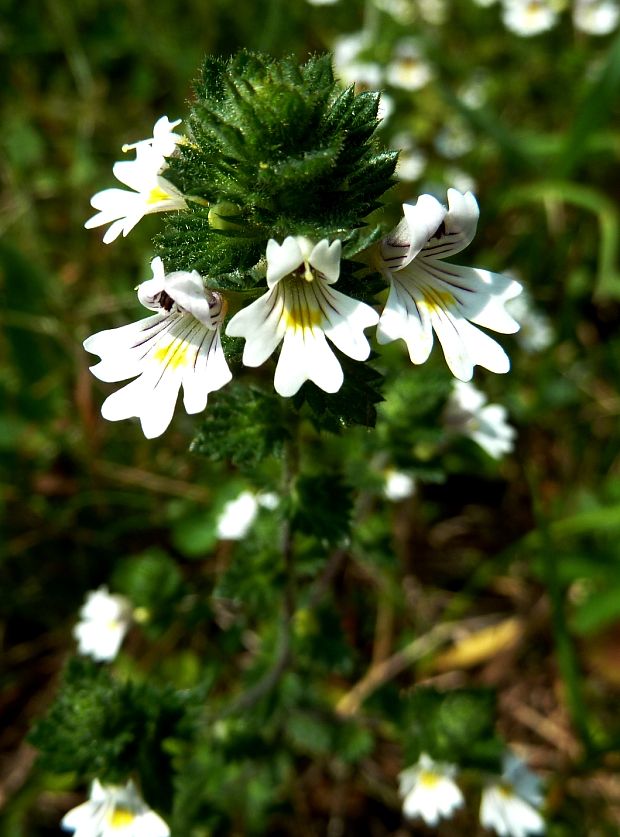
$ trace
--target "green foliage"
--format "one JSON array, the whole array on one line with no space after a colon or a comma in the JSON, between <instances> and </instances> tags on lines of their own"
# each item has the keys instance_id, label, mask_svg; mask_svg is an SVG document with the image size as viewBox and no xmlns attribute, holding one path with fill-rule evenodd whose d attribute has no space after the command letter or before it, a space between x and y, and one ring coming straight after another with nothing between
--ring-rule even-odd
<instances>
[{"instance_id":1,"label":"green foliage","mask_svg":"<svg viewBox=\"0 0 620 837\"><path fill-rule=\"evenodd\" d=\"M329 544L336 544L349 534L353 501L352 488L344 482L343 478L338 473L322 473L315 475L304 475L299 478L295 486L292 510L292 522L295 530L315 537Z\"/></svg>"},{"instance_id":2,"label":"green foliage","mask_svg":"<svg viewBox=\"0 0 620 837\"><path fill-rule=\"evenodd\" d=\"M284 443L289 437L291 420L286 403L274 393L239 381L234 382L213 397L201 429L193 441L190 450L215 461L230 461L242 470L252 472L267 456L280 454Z\"/></svg>"},{"instance_id":3,"label":"green foliage","mask_svg":"<svg viewBox=\"0 0 620 837\"><path fill-rule=\"evenodd\" d=\"M410 722L407 732L407 749L411 761L415 761L422 751L428 753L432 758L466 766L471 765L497 773L504 745L495 734L496 700L494 691L489 689L462 689L446 692L421 687L414 690L407 705L405 718Z\"/></svg>"},{"instance_id":4,"label":"green foliage","mask_svg":"<svg viewBox=\"0 0 620 837\"><path fill-rule=\"evenodd\" d=\"M189 209L166 218L166 228L157 240L157 247L169 270L196 269L209 276L212 287L249 287L242 271L249 271L264 254L268 239L304 234L314 239L349 237L390 185L397 153L379 150L376 139L378 95L369 93L355 94L352 88L341 91L334 79L329 55L314 57L301 66L294 57L278 60L243 51L229 60L208 57L195 87L196 96L190 120L191 136L171 161L167 176L186 194L200 201L190 201ZM203 204L229 207L224 222L215 221L209 208Z\"/></svg>"},{"instance_id":5,"label":"green foliage","mask_svg":"<svg viewBox=\"0 0 620 837\"><path fill-rule=\"evenodd\" d=\"M106 783L120 783L133 773L139 773L144 791L160 807L169 806L172 794L171 759L165 748L168 739L187 734L190 703L187 694L177 694L169 687L160 687L147 683L119 682L105 669L89 661L74 658L68 665L60 692L46 717L39 721L30 736L32 742L39 750L42 765L47 769L60 773L73 772L83 780L97 778Z\"/></svg>"}]
</instances>

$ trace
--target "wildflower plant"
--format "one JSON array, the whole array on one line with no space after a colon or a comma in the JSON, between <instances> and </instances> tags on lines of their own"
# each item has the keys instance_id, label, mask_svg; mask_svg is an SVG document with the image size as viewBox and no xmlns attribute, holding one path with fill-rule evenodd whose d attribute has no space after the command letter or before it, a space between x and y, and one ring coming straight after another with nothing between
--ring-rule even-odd
<instances>
[{"instance_id":1,"label":"wildflower plant","mask_svg":"<svg viewBox=\"0 0 620 837\"><path fill-rule=\"evenodd\" d=\"M390 196L398 154L377 139L379 94L343 86L335 79L329 54L303 63L244 51L229 59L207 58L196 82L190 114L182 120L158 119L151 138L127 145L113 174L132 191L106 188L91 199L98 213L85 223L89 229L108 225L102 240L116 247L148 215L159 216L149 278L136 277L137 299L149 313L135 322L99 329L84 341L85 350L101 359L90 370L105 386L102 416L112 422L138 418L143 434L158 448L174 416L181 390L184 411L197 418L191 451L239 474L236 492L198 521L179 518L172 544L182 554L197 557L218 548L221 560L212 589L189 589L171 558L149 552L129 566L119 586L144 624L143 642L175 618L190 627L206 621L222 630L222 643L202 646L203 662L186 675L192 687L146 686L81 660L70 664L58 699L32 736L50 770L71 771L92 788L90 800L66 815L64 825L80 834L145 833L147 820L163 834L214 833L239 818L239 794L250 774L275 790L270 798L242 794L255 822L266 823L294 768L294 755L324 756L336 749L350 770L376 745L371 726L355 718L356 692L334 698L324 681L330 674L349 675L345 635L330 607L329 587L356 541L369 554L386 553L384 533L361 519L360 507L409 502L451 436L441 428L454 377L469 382L477 365L499 374L509 371L508 354L481 329L510 334L519 327L503 306L521 291L515 280L487 270L456 265L449 260L472 243L480 209L472 192L413 196L404 205ZM503 745L494 737L494 706L485 696L455 693L452 699L422 690L402 702L385 728L393 738L405 731L407 755L400 778L405 815L435 823L462 808L465 798L453 779L461 769L499 772ZM84 641L85 626L76 629L84 653L111 663L130 623L116 616L113 649ZM389 379L392 341L412 360L398 402ZM415 453L398 427L403 412L417 420L421 428ZM500 436L490 456L509 452L514 434L499 413ZM408 72L419 57L405 49L399 57L401 86L411 90ZM424 372L436 333L448 364ZM229 662L242 648L248 663L239 671ZM384 400L390 422L382 422L377 406ZM468 420L486 400L479 394ZM462 432L485 444L469 425ZM331 649L320 648L327 633Z\"/></svg>"}]
</instances>

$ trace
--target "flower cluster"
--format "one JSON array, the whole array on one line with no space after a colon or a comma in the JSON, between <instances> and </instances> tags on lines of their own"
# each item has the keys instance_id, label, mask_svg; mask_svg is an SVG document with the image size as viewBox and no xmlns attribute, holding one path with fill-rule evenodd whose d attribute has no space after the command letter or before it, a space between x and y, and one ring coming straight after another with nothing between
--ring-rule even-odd
<instances>
[{"instance_id":1,"label":"flower cluster","mask_svg":"<svg viewBox=\"0 0 620 837\"><path fill-rule=\"evenodd\" d=\"M489 777L482 791L480 806L480 821L483 827L492 830L501 837L526 837L530 834L543 834L545 828L544 821L539 811L543 800L540 779L519 759L509 752L503 758L501 777ZM399 792L403 802L403 813L408 818L421 818L428 826L436 826L441 819L449 819L465 804L464 795L454 780L458 771L455 765L437 762L423 752L417 763L399 774Z\"/></svg>"},{"instance_id":2,"label":"flower cluster","mask_svg":"<svg viewBox=\"0 0 620 837\"><path fill-rule=\"evenodd\" d=\"M564 4L555 0L502 0L502 18L506 27L519 36L530 37L551 29L558 21L560 12ZM620 15L620 8L616 0L573 0L572 9L572 17L575 28L587 34L596 35L607 35L616 28ZM497 0L474 0L479 6L488 6L494 4Z\"/></svg>"},{"instance_id":3,"label":"flower cluster","mask_svg":"<svg viewBox=\"0 0 620 837\"><path fill-rule=\"evenodd\" d=\"M391 290L381 315L374 308L335 289L341 270L341 240L315 242L302 235L289 235L281 243L272 238L267 241L265 257L266 292L235 313L224 328L228 336L244 338L243 365L259 368L281 345L273 379L276 392L285 398L295 395L307 380L329 394L339 391L345 379L342 366L332 347L356 361L368 360L371 349L365 330L376 324L379 345L403 338L415 365L427 360L436 333L452 373L463 382L471 379L476 363L500 374L509 370L509 360L503 349L476 325L507 333L518 330L517 323L503 306L522 289L515 280L477 268L462 267L443 261L466 247L475 236L479 208L473 195L449 189L447 208L431 195L422 195L415 204L403 204L404 219L369 253L369 265L383 275ZM223 351L221 336L229 304L225 293L209 289L206 280L196 270L167 272L160 257L151 262L152 278L137 286L138 300L154 314L135 323L99 332L84 341L85 348L102 359L90 369L104 383L134 379L106 399L101 412L108 421L137 417L147 438L159 437L170 424L181 386L185 410L190 414L204 411L209 394L227 384L232 376ZM93 201L102 211L85 226L113 221L105 240L113 240L121 231L125 234L147 212L184 208L184 198L160 176L168 157L183 140L171 131L178 123L163 117L155 125L153 138L126 147L136 150L136 161L116 164L114 171L145 173L147 157L157 186L136 183L135 194L112 189L94 196Z\"/></svg>"}]
</instances>

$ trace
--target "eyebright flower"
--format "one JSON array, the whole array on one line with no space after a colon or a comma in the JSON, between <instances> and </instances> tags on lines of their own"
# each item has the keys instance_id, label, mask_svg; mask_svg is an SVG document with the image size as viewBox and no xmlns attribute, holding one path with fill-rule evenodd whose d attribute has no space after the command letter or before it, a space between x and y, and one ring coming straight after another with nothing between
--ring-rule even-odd
<instances>
[{"instance_id":1,"label":"eyebright flower","mask_svg":"<svg viewBox=\"0 0 620 837\"><path fill-rule=\"evenodd\" d=\"M74 837L169 837L170 830L164 820L146 805L131 779L125 786L103 785L96 779L92 785L89 800L68 812L62 820L61 825L64 830L74 832Z\"/></svg>"},{"instance_id":2,"label":"eyebright flower","mask_svg":"<svg viewBox=\"0 0 620 837\"><path fill-rule=\"evenodd\" d=\"M411 39L404 39L397 43L395 50L395 56L386 69L386 80L391 85L409 91L419 90L429 82L433 76L432 69L421 53L417 43Z\"/></svg>"},{"instance_id":3,"label":"eyebright flower","mask_svg":"<svg viewBox=\"0 0 620 837\"><path fill-rule=\"evenodd\" d=\"M516 34L525 37L533 36L552 28L555 24L558 16L551 0L504 0L503 20L506 27Z\"/></svg>"},{"instance_id":4,"label":"eyebright flower","mask_svg":"<svg viewBox=\"0 0 620 837\"><path fill-rule=\"evenodd\" d=\"M425 753L421 753L417 763L399 774L399 793L403 800L403 814L409 818L421 817L427 825L436 826L441 818L450 818L464 803L463 794L454 781L457 769L454 765L436 762Z\"/></svg>"},{"instance_id":5,"label":"eyebright flower","mask_svg":"<svg viewBox=\"0 0 620 837\"><path fill-rule=\"evenodd\" d=\"M225 503L216 523L217 536L224 540L242 540L251 528L261 507L271 510L275 509L279 502L277 495L270 492L256 494L251 491L247 490L242 492L236 498Z\"/></svg>"},{"instance_id":6,"label":"eyebright flower","mask_svg":"<svg viewBox=\"0 0 620 837\"><path fill-rule=\"evenodd\" d=\"M106 189L95 194L91 199L91 205L99 211L85 222L84 226L89 229L111 223L103 238L103 243L111 243L122 233L125 237L145 215L160 212L186 208L186 202L179 190L161 174L167 166L165 158L158 150L158 143L145 141L136 146L136 160L115 162L113 172L116 178L133 191L116 188Z\"/></svg>"},{"instance_id":7,"label":"eyebright flower","mask_svg":"<svg viewBox=\"0 0 620 837\"><path fill-rule=\"evenodd\" d=\"M132 611L130 601L123 596L109 593L107 587L102 587L88 593L86 600L80 611L80 620L74 627L73 634L78 643L79 654L92 657L95 661L112 661L117 655L132 620Z\"/></svg>"},{"instance_id":8,"label":"eyebright flower","mask_svg":"<svg viewBox=\"0 0 620 837\"><path fill-rule=\"evenodd\" d=\"M272 354L279 343L283 342L275 373L274 386L279 394L286 397L294 395L306 380L310 380L326 392L335 393L343 384L343 373L340 363L326 341L326 336L343 353L356 360L365 360L369 356L370 346L363 332L378 321L378 315L371 307L331 288L339 277L341 246L340 240L330 243L325 239L316 244L303 237L287 237L281 245L271 238L267 246L267 293L236 314L227 325L227 335L246 338L242 362L247 366L258 367Z\"/></svg>"},{"instance_id":9,"label":"eyebright flower","mask_svg":"<svg viewBox=\"0 0 620 837\"><path fill-rule=\"evenodd\" d=\"M415 479L410 475L404 472L393 469L387 469L384 474L384 494L387 499L393 502L398 502L408 498L414 494L416 489Z\"/></svg>"},{"instance_id":10,"label":"eyebright flower","mask_svg":"<svg viewBox=\"0 0 620 837\"><path fill-rule=\"evenodd\" d=\"M530 834L544 834L545 826L544 821L539 812L543 797L539 777L527 768L524 762L508 752L504 757L501 781L490 784L483 790L480 811L480 820L483 827L494 830L501 837L526 837Z\"/></svg>"},{"instance_id":11,"label":"eyebright flower","mask_svg":"<svg viewBox=\"0 0 620 837\"><path fill-rule=\"evenodd\" d=\"M620 9L616 0L574 0L573 13L573 21L575 28L588 34L597 35L605 35L610 33L616 28L620 15Z\"/></svg>"},{"instance_id":12,"label":"eyebright flower","mask_svg":"<svg viewBox=\"0 0 620 837\"><path fill-rule=\"evenodd\" d=\"M503 405L487 404L487 397L471 383L456 381L442 417L447 428L469 437L487 452L493 458L498 459L513 450L516 431L507 421L507 411Z\"/></svg>"},{"instance_id":13,"label":"eyebright flower","mask_svg":"<svg viewBox=\"0 0 620 837\"><path fill-rule=\"evenodd\" d=\"M205 410L209 393L223 387L232 377L225 359L221 343L220 328L227 307L225 299L218 293L206 289L198 272L174 272L166 275L160 257L151 262L153 278L141 284L137 290L139 300L147 308L158 313L135 323L97 333L84 342L85 350L101 356L101 362L90 368L94 375L102 381L115 382L131 378L135 379L107 398L102 407L102 416L111 422L137 416L147 439L163 434L171 421L181 384L184 392L183 403L189 415Z\"/></svg>"},{"instance_id":14,"label":"eyebright flower","mask_svg":"<svg viewBox=\"0 0 620 837\"><path fill-rule=\"evenodd\" d=\"M184 141L184 136L174 133L174 128L178 126L183 120L179 119L171 122L167 116L161 116L154 125L153 137L130 144L124 144L122 148L123 152L125 152L145 146L149 146L158 154L162 157L170 157L178 144Z\"/></svg>"},{"instance_id":15,"label":"eyebright flower","mask_svg":"<svg viewBox=\"0 0 620 837\"><path fill-rule=\"evenodd\" d=\"M431 195L421 195L415 205L403 204L404 218L380 244L376 265L390 283L390 293L377 330L377 341L382 344L401 338L406 341L412 363L421 364L427 360L433 344L433 329L441 343L447 363L454 376L464 381L470 380L476 363L498 374L509 371L510 362L502 347L471 323L504 333L512 333L518 331L519 325L504 309L504 303L520 293L521 285L510 278L478 268L465 267L444 262L445 257L454 255L466 247L474 237L479 213L477 202L470 192L462 194L454 189L448 189L448 210Z\"/></svg>"}]
</instances>

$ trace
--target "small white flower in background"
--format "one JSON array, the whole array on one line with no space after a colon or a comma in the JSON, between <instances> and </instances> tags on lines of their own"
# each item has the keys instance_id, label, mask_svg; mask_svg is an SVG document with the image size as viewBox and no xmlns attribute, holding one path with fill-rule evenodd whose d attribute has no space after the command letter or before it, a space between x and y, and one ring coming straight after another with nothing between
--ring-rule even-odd
<instances>
[{"instance_id":1,"label":"small white flower in background","mask_svg":"<svg viewBox=\"0 0 620 837\"><path fill-rule=\"evenodd\" d=\"M620 9L616 0L574 0L573 15L574 26L581 31L593 35L605 35L610 33L616 28L620 15Z\"/></svg>"},{"instance_id":2,"label":"small white flower in background","mask_svg":"<svg viewBox=\"0 0 620 837\"><path fill-rule=\"evenodd\" d=\"M426 22L432 25L442 25L446 21L448 14L448 6L445 0L417 0L416 5L421 18Z\"/></svg>"},{"instance_id":3,"label":"small white flower in background","mask_svg":"<svg viewBox=\"0 0 620 837\"><path fill-rule=\"evenodd\" d=\"M469 437L492 457L498 459L513 450L516 431L507 421L507 412L505 406L494 404L487 404L487 397L471 383L456 381L442 417L446 428Z\"/></svg>"},{"instance_id":4,"label":"small white flower in background","mask_svg":"<svg viewBox=\"0 0 620 837\"><path fill-rule=\"evenodd\" d=\"M73 634L78 644L78 652L100 662L114 660L132 621L132 608L128 599L121 595L109 593L107 588L104 586L88 593L85 603L79 611L80 621L74 626Z\"/></svg>"},{"instance_id":5,"label":"small white flower in background","mask_svg":"<svg viewBox=\"0 0 620 837\"><path fill-rule=\"evenodd\" d=\"M416 147L410 132L400 132L392 137L390 144L392 148L399 150L399 155L395 173L398 178L405 181L414 181L420 178L425 168L427 160L423 152Z\"/></svg>"},{"instance_id":6,"label":"small white flower in background","mask_svg":"<svg viewBox=\"0 0 620 837\"><path fill-rule=\"evenodd\" d=\"M332 49L334 65L337 71L342 67L354 62L359 56L361 52L369 46L368 34L364 29L358 32L352 33L338 37L333 42Z\"/></svg>"},{"instance_id":7,"label":"small white flower in background","mask_svg":"<svg viewBox=\"0 0 620 837\"><path fill-rule=\"evenodd\" d=\"M216 529L218 537L223 540L240 540L244 538L251 528L261 507L272 511L278 506L279 498L275 493L267 492L256 494L251 491L247 490L242 492L236 498L225 503L216 522Z\"/></svg>"},{"instance_id":8,"label":"small white flower in background","mask_svg":"<svg viewBox=\"0 0 620 837\"><path fill-rule=\"evenodd\" d=\"M74 837L169 837L170 829L162 818L149 808L139 794L134 784L130 779L125 786L103 785L96 779L92 785L89 800L68 812L61 821L62 830L74 831Z\"/></svg>"},{"instance_id":9,"label":"small white flower in background","mask_svg":"<svg viewBox=\"0 0 620 837\"><path fill-rule=\"evenodd\" d=\"M483 790L480 809L480 821L483 827L493 830L501 837L526 837L531 834L542 834L545 830L544 820L539 811L543 798L540 779L536 774L529 770L523 761L509 753L504 756L501 780L488 785Z\"/></svg>"},{"instance_id":10,"label":"small white flower in background","mask_svg":"<svg viewBox=\"0 0 620 837\"><path fill-rule=\"evenodd\" d=\"M172 155L177 145L184 141L184 137L180 134L174 133L174 128L181 124L181 119L170 121L167 116L161 116L154 125L153 136L147 139L139 141L135 143L125 144L121 147L124 153L145 146L149 146L154 152L162 157L168 157Z\"/></svg>"},{"instance_id":11,"label":"small white flower in background","mask_svg":"<svg viewBox=\"0 0 620 837\"><path fill-rule=\"evenodd\" d=\"M463 806L464 802L463 794L454 781L457 770L455 765L436 762L423 752L417 763L399 774L399 793L403 801L403 814L409 818L421 817L427 825L436 826L442 818L451 818L457 809Z\"/></svg>"},{"instance_id":12,"label":"small white flower in background","mask_svg":"<svg viewBox=\"0 0 620 837\"><path fill-rule=\"evenodd\" d=\"M335 40L332 48L335 73L344 85L355 84L357 92L372 90L377 90L381 85L383 77L383 69L378 63L360 58L361 53L369 47L368 32L363 31L339 37Z\"/></svg>"},{"instance_id":13,"label":"small white flower in background","mask_svg":"<svg viewBox=\"0 0 620 837\"><path fill-rule=\"evenodd\" d=\"M384 474L384 493L386 498L394 503L409 498L415 493L416 487L415 479L410 475L404 472L393 469L387 469Z\"/></svg>"},{"instance_id":14,"label":"small white flower in background","mask_svg":"<svg viewBox=\"0 0 620 837\"><path fill-rule=\"evenodd\" d=\"M525 37L534 36L550 29L556 24L558 16L553 0L503 0L504 9L502 15L505 26L516 34Z\"/></svg>"},{"instance_id":15,"label":"small white flower in background","mask_svg":"<svg viewBox=\"0 0 620 837\"><path fill-rule=\"evenodd\" d=\"M443 178L446 185L449 183L451 187L464 194L467 192L473 192L477 186L475 179L467 172L462 169L455 166L446 166L443 171Z\"/></svg>"},{"instance_id":16,"label":"small white flower in background","mask_svg":"<svg viewBox=\"0 0 620 837\"><path fill-rule=\"evenodd\" d=\"M377 329L377 341L382 344L402 338L406 342L412 362L419 365L427 360L433 346L433 329L437 334L448 365L454 376L464 381L471 380L475 364L497 373L506 373L511 363L501 346L471 323L503 333L512 333L518 331L519 325L504 309L504 303L522 291L519 283L507 277L479 268L465 267L442 261L464 249L474 238L479 212L474 194L448 189L448 210L431 195L421 195L415 205L403 204L404 218L394 230L382 240L376 265L390 283L389 297Z\"/></svg>"},{"instance_id":17,"label":"small white flower in background","mask_svg":"<svg viewBox=\"0 0 620 837\"><path fill-rule=\"evenodd\" d=\"M325 239L316 244L304 237L286 237L282 245L271 238L266 246L268 292L236 314L227 325L227 335L246 338L242 362L247 366L257 367L264 363L283 340L273 385L278 394L286 397L294 395L306 380L310 380L326 392L333 393L340 389L344 378L341 365L326 341L326 336L343 353L356 360L366 360L370 353L370 346L363 329L376 324L378 316L372 307L332 289L339 276L341 243L338 239L330 244Z\"/></svg>"},{"instance_id":18,"label":"small white flower in background","mask_svg":"<svg viewBox=\"0 0 620 837\"><path fill-rule=\"evenodd\" d=\"M155 438L164 432L172 419L180 388L184 391L183 401L185 409L190 415L205 410L209 393L223 387L232 377L226 362L221 344L220 327L226 312L226 302L220 294L206 290L199 273L179 271L166 275L160 257L151 262L153 278L142 283L137 290L140 302L147 308L158 313L135 323L97 333L84 341L85 350L101 356L101 362L90 368L94 375L104 382L116 382L131 378L135 379L107 398L102 407L102 416L111 422L137 416L146 438Z\"/></svg>"},{"instance_id":19,"label":"small white flower in background","mask_svg":"<svg viewBox=\"0 0 620 837\"><path fill-rule=\"evenodd\" d=\"M507 307L508 311L521 326L516 338L522 349L529 353L539 352L545 350L552 344L555 338L553 328L549 320L545 315L535 308L529 294L525 291L521 295L508 302Z\"/></svg>"},{"instance_id":20,"label":"small white flower in background","mask_svg":"<svg viewBox=\"0 0 620 837\"><path fill-rule=\"evenodd\" d=\"M394 57L386 69L386 80L391 85L409 91L419 90L427 84L433 78L433 73L429 64L424 58L416 42L411 39L403 39L396 44Z\"/></svg>"},{"instance_id":21,"label":"small white flower in background","mask_svg":"<svg viewBox=\"0 0 620 837\"><path fill-rule=\"evenodd\" d=\"M91 205L99 211L85 222L84 226L88 229L110 224L103 238L104 243L112 243L121 233L125 237L145 215L160 212L186 208L186 201L176 187L162 176L161 171L166 167L165 158L146 143L136 149L136 159L132 161L121 161L114 164L113 171L115 177L133 191L116 188L106 189L95 194L91 199Z\"/></svg>"},{"instance_id":22,"label":"small white flower in background","mask_svg":"<svg viewBox=\"0 0 620 837\"><path fill-rule=\"evenodd\" d=\"M489 7L497 3L499 1L497 0L474 0L475 4L481 7Z\"/></svg>"},{"instance_id":23,"label":"small white flower in background","mask_svg":"<svg viewBox=\"0 0 620 837\"><path fill-rule=\"evenodd\" d=\"M379 9L391 15L397 21L403 25L411 24L415 21L416 12L413 4L408 0L374 0L374 5Z\"/></svg>"},{"instance_id":24,"label":"small white flower in background","mask_svg":"<svg viewBox=\"0 0 620 837\"><path fill-rule=\"evenodd\" d=\"M448 159L456 159L468 153L474 146L474 137L460 118L453 118L445 121L442 128L438 133L434 140L434 145L438 153L442 156Z\"/></svg>"}]
</instances>

